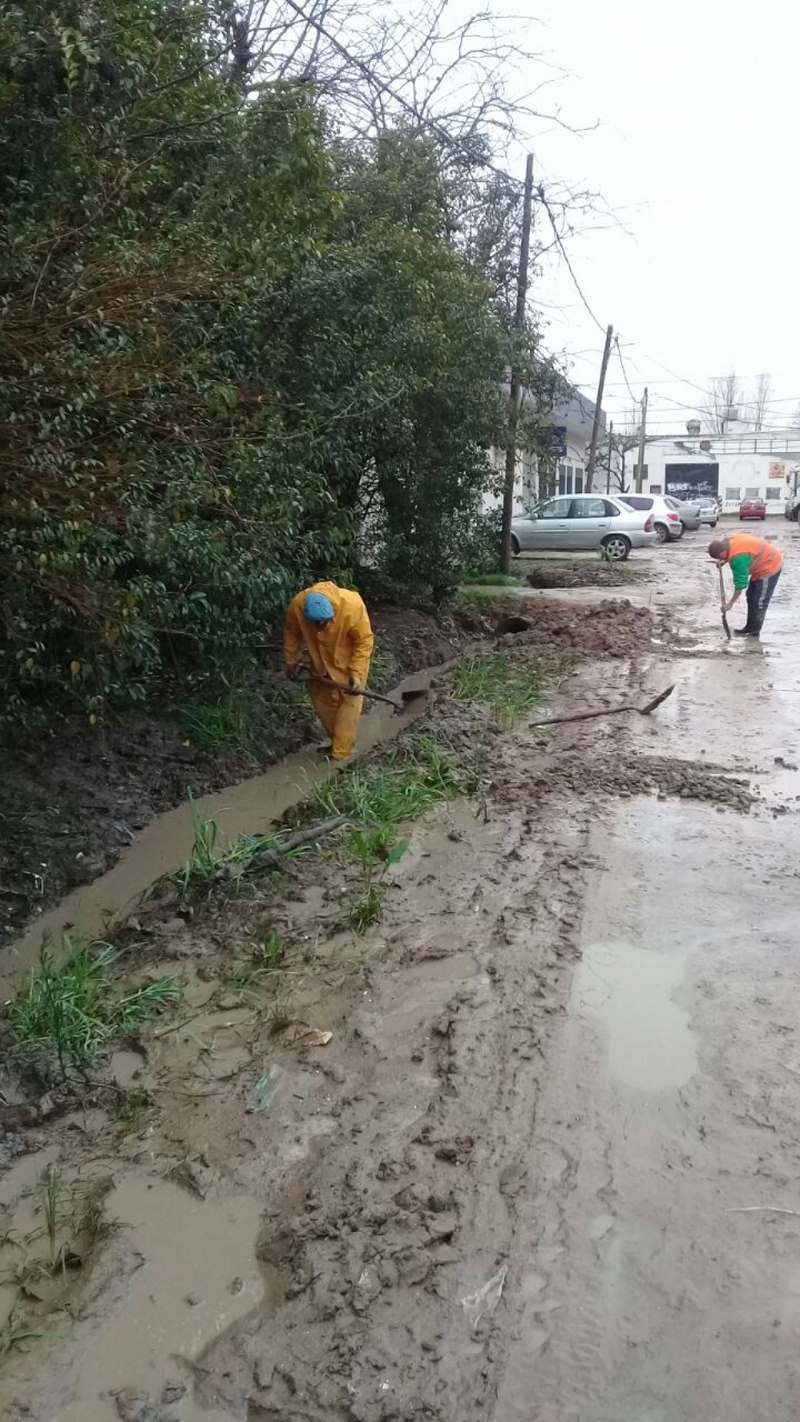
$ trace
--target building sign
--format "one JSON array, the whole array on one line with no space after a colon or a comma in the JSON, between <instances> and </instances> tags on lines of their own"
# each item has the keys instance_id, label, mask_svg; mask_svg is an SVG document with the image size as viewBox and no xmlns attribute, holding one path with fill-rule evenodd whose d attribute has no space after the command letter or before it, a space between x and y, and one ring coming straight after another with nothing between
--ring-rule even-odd
<instances>
[{"instance_id":1,"label":"building sign","mask_svg":"<svg viewBox=\"0 0 800 1422\"><path fill-rule=\"evenodd\" d=\"M768 478L770 482L783 482L787 475L786 467L784 463L780 461L770 462Z\"/></svg>"},{"instance_id":2,"label":"building sign","mask_svg":"<svg viewBox=\"0 0 800 1422\"><path fill-rule=\"evenodd\" d=\"M567 453L567 426L553 426L550 431L552 452L559 458L564 459Z\"/></svg>"},{"instance_id":3,"label":"building sign","mask_svg":"<svg viewBox=\"0 0 800 1422\"><path fill-rule=\"evenodd\" d=\"M676 464L666 464L665 469L665 481L666 493L677 499L696 500L700 498L716 498L718 493L719 479L719 464L704 462L695 464L688 463Z\"/></svg>"}]
</instances>

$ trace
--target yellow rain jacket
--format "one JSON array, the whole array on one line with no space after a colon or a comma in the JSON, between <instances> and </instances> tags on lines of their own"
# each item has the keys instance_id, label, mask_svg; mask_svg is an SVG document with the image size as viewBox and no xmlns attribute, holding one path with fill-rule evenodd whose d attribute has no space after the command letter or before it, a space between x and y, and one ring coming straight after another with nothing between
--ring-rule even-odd
<instances>
[{"instance_id":1,"label":"yellow rain jacket","mask_svg":"<svg viewBox=\"0 0 800 1422\"><path fill-rule=\"evenodd\" d=\"M340 588L332 582L320 582L298 594L289 605L284 630L284 660L287 667L297 666L303 649L307 654L313 672L345 685L366 686L374 641L368 614L362 599L356 592ZM330 735L333 759L349 759L354 747L364 699L342 693L311 681L311 695L318 717ZM303 610L305 598L309 592L321 593L329 599L334 609L334 619L328 627L305 619Z\"/></svg>"}]
</instances>

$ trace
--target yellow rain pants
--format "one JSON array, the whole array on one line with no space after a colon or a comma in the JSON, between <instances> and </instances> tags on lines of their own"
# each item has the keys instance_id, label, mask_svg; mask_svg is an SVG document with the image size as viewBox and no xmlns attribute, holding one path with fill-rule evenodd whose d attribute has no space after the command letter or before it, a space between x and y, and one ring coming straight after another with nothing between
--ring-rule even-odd
<instances>
[{"instance_id":1,"label":"yellow rain pants","mask_svg":"<svg viewBox=\"0 0 800 1422\"><path fill-rule=\"evenodd\" d=\"M346 685L366 686L374 639L366 608L359 594L330 582L320 582L298 594L289 605L284 631L284 659L287 669L298 666L303 650L307 654L312 672ZM363 698L342 693L311 680L311 694L316 713L331 738L333 759L349 760L355 746L359 721L363 708ZM334 619L328 627L305 619L303 610L305 598L310 591L324 594L334 606Z\"/></svg>"}]
</instances>

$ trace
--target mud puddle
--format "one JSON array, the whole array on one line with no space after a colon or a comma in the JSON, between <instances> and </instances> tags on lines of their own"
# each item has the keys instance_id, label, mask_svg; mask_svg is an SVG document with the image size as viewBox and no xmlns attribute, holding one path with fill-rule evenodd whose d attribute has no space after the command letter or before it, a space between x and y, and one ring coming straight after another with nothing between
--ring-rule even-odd
<instances>
[{"instance_id":1,"label":"mud puddle","mask_svg":"<svg viewBox=\"0 0 800 1422\"><path fill-rule=\"evenodd\" d=\"M180 1186L141 1171L128 1174L106 1199L105 1213L115 1233L86 1285L76 1321L53 1316L43 1327L52 1341L46 1390L37 1387L36 1419L57 1417L59 1422L114 1422L140 1416L173 1422L214 1422L213 1413L196 1405L192 1399L195 1363L207 1346L264 1301L266 1279L255 1258L255 1242L263 1206L255 1199L231 1194L222 1201L192 1199ZM22 1403L42 1374L33 1354L28 1367L17 1365L13 1397L6 1395L3 1416L23 1415Z\"/></svg>"},{"instance_id":2,"label":"mud puddle","mask_svg":"<svg viewBox=\"0 0 800 1422\"><path fill-rule=\"evenodd\" d=\"M570 1011L596 1019L605 1030L609 1068L613 1076L632 1089L654 1092L682 1087L697 1070L697 1051L687 1015L675 999L684 979L685 969L683 959L622 943L611 942L595 944L586 949L574 978Z\"/></svg>"}]
</instances>

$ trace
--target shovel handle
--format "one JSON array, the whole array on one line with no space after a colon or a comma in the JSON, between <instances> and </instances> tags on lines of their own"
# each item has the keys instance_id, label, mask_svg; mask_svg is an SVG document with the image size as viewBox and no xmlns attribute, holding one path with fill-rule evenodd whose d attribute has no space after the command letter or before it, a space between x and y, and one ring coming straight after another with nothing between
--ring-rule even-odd
<instances>
[{"instance_id":1,"label":"shovel handle","mask_svg":"<svg viewBox=\"0 0 800 1422\"><path fill-rule=\"evenodd\" d=\"M364 689L357 689L341 683L333 679L324 677L312 672L309 675L309 679L327 687L352 696L359 696L384 703L390 706L396 711L403 709L397 702L386 696L376 692Z\"/></svg>"},{"instance_id":2,"label":"shovel handle","mask_svg":"<svg viewBox=\"0 0 800 1422\"><path fill-rule=\"evenodd\" d=\"M725 609L725 597L722 565L718 564L721 602L721 615L723 628L728 640L731 640L731 634Z\"/></svg>"}]
</instances>

